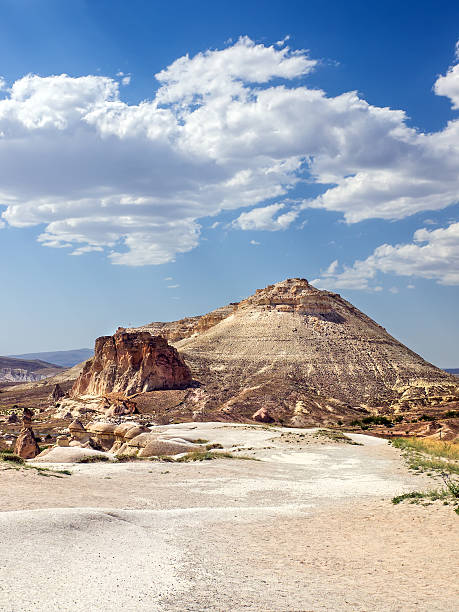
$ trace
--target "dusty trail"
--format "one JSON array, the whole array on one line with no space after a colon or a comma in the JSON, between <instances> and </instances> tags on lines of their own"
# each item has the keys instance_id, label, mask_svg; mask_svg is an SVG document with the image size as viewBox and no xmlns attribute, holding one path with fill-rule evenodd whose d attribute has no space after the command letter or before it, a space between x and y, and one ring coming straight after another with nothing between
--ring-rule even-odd
<instances>
[{"instance_id":1,"label":"dusty trail","mask_svg":"<svg viewBox=\"0 0 459 612\"><path fill-rule=\"evenodd\" d=\"M390 496L425 486L424 477L411 475L399 460L398 453L384 442L364 436L356 437L364 446L324 443L311 437L299 443L294 431L195 424L171 427L171 434L203 437L230 446L236 442L262 461L223 460L186 464L148 463L72 465L72 477L47 479L33 471L0 471L0 609L10 612L80 610L107 612L117 609L132 611L230 610L275 611L306 610L409 610L450 612L458 608L454 577L458 555L457 517L449 507L424 508L412 505L392 506Z\"/></svg>"}]
</instances>

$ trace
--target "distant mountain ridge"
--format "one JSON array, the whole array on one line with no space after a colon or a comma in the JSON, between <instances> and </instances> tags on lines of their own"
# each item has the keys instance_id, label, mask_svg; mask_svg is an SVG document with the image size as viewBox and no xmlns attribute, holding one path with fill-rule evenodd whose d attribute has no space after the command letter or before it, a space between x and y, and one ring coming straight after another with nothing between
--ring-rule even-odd
<instances>
[{"instance_id":1,"label":"distant mountain ridge","mask_svg":"<svg viewBox=\"0 0 459 612\"><path fill-rule=\"evenodd\" d=\"M64 368L70 368L88 359L93 356L93 350L87 348L59 351L40 352L15 355L9 355L8 357L20 359L34 360L38 359Z\"/></svg>"},{"instance_id":2,"label":"distant mountain ridge","mask_svg":"<svg viewBox=\"0 0 459 612\"><path fill-rule=\"evenodd\" d=\"M459 368L444 368L446 372L451 373L449 374L459 375Z\"/></svg>"},{"instance_id":3,"label":"distant mountain ridge","mask_svg":"<svg viewBox=\"0 0 459 612\"><path fill-rule=\"evenodd\" d=\"M54 364L46 362L42 360L29 360L0 356L0 382L35 382L52 376L58 373L62 368Z\"/></svg>"}]
</instances>

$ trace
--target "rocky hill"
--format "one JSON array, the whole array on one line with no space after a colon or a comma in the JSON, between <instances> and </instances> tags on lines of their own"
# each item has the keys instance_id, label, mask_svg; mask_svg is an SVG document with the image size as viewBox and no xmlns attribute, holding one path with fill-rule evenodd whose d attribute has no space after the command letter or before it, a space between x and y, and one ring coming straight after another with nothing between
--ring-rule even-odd
<instances>
[{"instance_id":1,"label":"rocky hill","mask_svg":"<svg viewBox=\"0 0 459 612\"><path fill-rule=\"evenodd\" d=\"M62 369L58 366L41 360L26 360L0 356L0 382L12 383L17 382L35 382L52 376L58 373Z\"/></svg>"},{"instance_id":2,"label":"rocky hill","mask_svg":"<svg viewBox=\"0 0 459 612\"><path fill-rule=\"evenodd\" d=\"M147 419L160 423L189 420L202 421L221 420L245 422L257 421L282 423L290 426L333 425L348 424L371 415L384 414L402 416L404 424L429 414L435 419L456 408L459 397L459 382L457 378L427 362L394 338L382 327L337 294L316 289L304 279L294 278L264 288L239 303L235 302L204 315L167 323L155 322L136 329L121 330L112 337L103 337L96 342L96 356L85 364L60 373L50 379L0 390L3 405L19 403L44 410L44 418L89 417L96 414L143 414ZM49 399L56 383L71 396L53 405ZM175 368L180 376L171 375Z\"/></svg>"},{"instance_id":3,"label":"rocky hill","mask_svg":"<svg viewBox=\"0 0 459 612\"><path fill-rule=\"evenodd\" d=\"M234 303L203 316L170 323L155 323L141 328L155 334L160 333L173 343L190 367L197 386L180 405L190 410L192 418L222 417L234 419L250 419L259 411L258 418L282 420L290 424L303 425L350 417L363 409L380 409L405 410L416 405L438 405L459 397L457 379L427 362L388 334L386 330L337 294L316 289L304 279L294 278L266 287L239 303Z\"/></svg>"}]
</instances>

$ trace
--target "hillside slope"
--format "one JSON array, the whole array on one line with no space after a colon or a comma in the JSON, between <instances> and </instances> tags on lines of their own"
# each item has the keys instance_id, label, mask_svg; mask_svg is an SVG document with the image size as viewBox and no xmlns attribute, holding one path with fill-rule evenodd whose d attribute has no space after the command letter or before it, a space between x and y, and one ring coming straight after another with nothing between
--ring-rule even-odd
<instances>
[{"instance_id":1,"label":"hillside slope","mask_svg":"<svg viewBox=\"0 0 459 612\"><path fill-rule=\"evenodd\" d=\"M0 356L0 382L31 382L38 381L45 378L50 377L60 372L61 368L54 364L39 360L26 360Z\"/></svg>"},{"instance_id":2,"label":"hillside slope","mask_svg":"<svg viewBox=\"0 0 459 612\"><path fill-rule=\"evenodd\" d=\"M207 418L209 414L234 419L249 419L259 408L291 424L300 425L331 421L336 421L337 417L350 417L363 409L380 408L407 409L411 406L439 404L458 397L459 389L455 378L426 361L392 337L382 327L337 294L315 289L305 279L288 279L258 291L251 297L203 316L165 324L156 323L140 328L165 335L178 349L191 369L198 388L193 390L180 406L191 409L193 418Z\"/></svg>"}]
</instances>

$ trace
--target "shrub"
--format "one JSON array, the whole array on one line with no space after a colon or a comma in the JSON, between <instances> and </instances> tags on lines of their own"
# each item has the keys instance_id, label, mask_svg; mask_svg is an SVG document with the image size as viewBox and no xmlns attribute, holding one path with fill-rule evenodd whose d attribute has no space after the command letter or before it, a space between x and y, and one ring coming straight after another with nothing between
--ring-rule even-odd
<instances>
[{"instance_id":1,"label":"shrub","mask_svg":"<svg viewBox=\"0 0 459 612\"><path fill-rule=\"evenodd\" d=\"M84 457L77 461L79 463L87 463L102 462L106 462L110 461L110 457L109 457L105 455L92 455L90 456Z\"/></svg>"},{"instance_id":2,"label":"shrub","mask_svg":"<svg viewBox=\"0 0 459 612\"><path fill-rule=\"evenodd\" d=\"M12 463L21 464L21 465L25 463L24 459L10 451L1 451L0 454L0 461L10 462Z\"/></svg>"}]
</instances>

